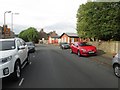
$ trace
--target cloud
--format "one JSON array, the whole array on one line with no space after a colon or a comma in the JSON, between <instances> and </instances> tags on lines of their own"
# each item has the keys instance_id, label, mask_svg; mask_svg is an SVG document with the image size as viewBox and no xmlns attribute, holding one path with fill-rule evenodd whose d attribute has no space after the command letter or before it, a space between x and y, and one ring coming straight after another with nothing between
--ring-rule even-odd
<instances>
[{"instance_id":1,"label":"cloud","mask_svg":"<svg viewBox=\"0 0 120 90\"><path fill-rule=\"evenodd\" d=\"M68 22L57 22L59 23L54 23L54 24L43 27L44 31L48 33L52 31L56 31L57 33L57 34L61 35L63 33L67 32L76 33L76 25L74 23ZM14 24L13 31L16 33L14 34L18 34L22 31L30 27L35 27L39 32L42 27L37 27L33 25L26 25ZM1 22L0 25L2 26ZM10 28L10 25L9 26Z\"/></svg>"},{"instance_id":2,"label":"cloud","mask_svg":"<svg viewBox=\"0 0 120 90\"><path fill-rule=\"evenodd\" d=\"M0 15L1 15L0 19L0 23L3 23L4 19L4 12L9 10L13 12L11 13L21 13L18 15L14 15L13 18L14 30L17 34L23 30L24 30L29 27L34 27L40 30L40 28L45 28L48 33L50 30L54 30L58 33L67 32L75 32L76 14L80 4L84 3L88 0L29 0L29 2L26 0L0 0L1 5L0 6ZM10 13L6 13L6 24L9 24L9 27L11 27L11 24L8 23L11 23L11 15ZM9 6L11 7L8 7Z\"/></svg>"},{"instance_id":3,"label":"cloud","mask_svg":"<svg viewBox=\"0 0 120 90\"><path fill-rule=\"evenodd\" d=\"M14 34L18 34L22 31L28 28L29 28L29 26L21 25L14 25L14 29L12 30L16 33Z\"/></svg>"},{"instance_id":4,"label":"cloud","mask_svg":"<svg viewBox=\"0 0 120 90\"><path fill-rule=\"evenodd\" d=\"M59 35L66 32L71 32L76 33L76 25L73 24L69 22L58 22L60 23L56 23L52 25L44 27L44 30L48 32L52 31L56 31Z\"/></svg>"}]
</instances>

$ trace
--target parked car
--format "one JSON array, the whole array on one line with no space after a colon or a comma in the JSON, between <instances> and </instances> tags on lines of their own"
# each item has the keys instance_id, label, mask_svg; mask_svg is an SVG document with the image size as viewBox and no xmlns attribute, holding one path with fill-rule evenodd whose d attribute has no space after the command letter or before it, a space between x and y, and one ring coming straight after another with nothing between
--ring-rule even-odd
<instances>
[{"instance_id":1,"label":"parked car","mask_svg":"<svg viewBox=\"0 0 120 90\"><path fill-rule=\"evenodd\" d=\"M70 46L71 50L70 52L73 53L75 53L79 56L85 56L96 55L97 53L97 51L96 47L91 45L86 42L76 42L74 43Z\"/></svg>"},{"instance_id":2,"label":"parked car","mask_svg":"<svg viewBox=\"0 0 120 90\"><path fill-rule=\"evenodd\" d=\"M10 76L14 77L11 79L18 80L21 76L21 69L22 65L24 65L28 63L29 63L29 59L28 48L26 44L25 45L25 41L19 38L13 38L9 39L0 39L0 78L2 78Z\"/></svg>"},{"instance_id":3,"label":"parked car","mask_svg":"<svg viewBox=\"0 0 120 90\"><path fill-rule=\"evenodd\" d=\"M113 62L112 66L113 64L114 73L116 76L120 78L120 51L115 55L113 57L112 64Z\"/></svg>"},{"instance_id":4,"label":"parked car","mask_svg":"<svg viewBox=\"0 0 120 90\"><path fill-rule=\"evenodd\" d=\"M35 51L35 46L33 42L26 42L27 45L29 50L29 53L34 53Z\"/></svg>"},{"instance_id":5,"label":"parked car","mask_svg":"<svg viewBox=\"0 0 120 90\"><path fill-rule=\"evenodd\" d=\"M70 45L66 42L61 42L60 44L60 48L63 49L69 49L70 47Z\"/></svg>"}]
</instances>

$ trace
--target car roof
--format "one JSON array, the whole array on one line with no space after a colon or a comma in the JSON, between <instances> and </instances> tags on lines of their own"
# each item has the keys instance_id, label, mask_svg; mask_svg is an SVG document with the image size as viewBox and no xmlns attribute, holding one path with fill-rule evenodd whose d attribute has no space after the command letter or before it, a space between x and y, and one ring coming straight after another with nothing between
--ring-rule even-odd
<instances>
[{"instance_id":1,"label":"car roof","mask_svg":"<svg viewBox=\"0 0 120 90\"><path fill-rule=\"evenodd\" d=\"M5 39L0 39L0 41L8 41L21 39L22 40L21 38L7 38Z\"/></svg>"},{"instance_id":2,"label":"car roof","mask_svg":"<svg viewBox=\"0 0 120 90\"><path fill-rule=\"evenodd\" d=\"M26 43L30 44L28 43L34 43L32 42L26 42Z\"/></svg>"},{"instance_id":3,"label":"car roof","mask_svg":"<svg viewBox=\"0 0 120 90\"><path fill-rule=\"evenodd\" d=\"M68 43L66 42L60 42L63 43Z\"/></svg>"},{"instance_id":4,"label":"car roof","mask_svg":"<svg viewBox=\"0 0 120 90\"><path fill-rule=\"evenodd\" d=\"M87 43L85 42L73 42L78 44L83 43Z\"/></svg>"}]
</instances>

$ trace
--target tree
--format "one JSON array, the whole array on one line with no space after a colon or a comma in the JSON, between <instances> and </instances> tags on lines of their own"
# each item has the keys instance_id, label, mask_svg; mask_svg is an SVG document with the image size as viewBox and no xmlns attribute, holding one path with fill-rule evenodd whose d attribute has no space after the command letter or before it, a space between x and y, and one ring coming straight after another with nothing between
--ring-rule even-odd
<instances>
[{"instance_id":1,"label":"tree","mask_svg":"<svg viewBox=\"0 0 120 90\"><path fill-rule=\"evenodd\" d=\"M120 13L119 15L120 11L120 2L88 2L88 3L80 5L80 6L77 13L77 31L80 37L84 37L84 38L88 37L89 38L93 38L105 40L109 40L111 39L116 40L120 40Z\"/></svg>"},{"instance_id":2,"label":"tree","mask_svg":"<svg viewBox=\"0 0 120 90\"><path fill-rule=\"evenodd\" d=\"M20 31L19 37L23 39L27 42L30 41L37 43L39 39L39 35L37 30L33 27L31 27L27 29L21 32Z\"/></svg>"}]
</instances>

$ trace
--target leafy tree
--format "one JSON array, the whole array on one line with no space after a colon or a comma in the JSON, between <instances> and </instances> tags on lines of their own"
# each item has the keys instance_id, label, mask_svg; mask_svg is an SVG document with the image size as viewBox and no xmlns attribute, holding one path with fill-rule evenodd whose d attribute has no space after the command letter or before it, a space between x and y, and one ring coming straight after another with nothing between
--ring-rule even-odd
<instances>
[{"instance_id":1,"label":"leafy tree","mask_svg":"<svg viewBox=\"0 0 120 90\"><path fill-rule=\"evenodd\" d=\"M77 31L80 37L82 37L87 38L85 37L100 39L105 40L109 40L111 39L116 40L120 40L120 2L88 2L88 3L80 5L80 6L77 13Z\"/></svg>"},{"instance_id":2,"label":"leafy tree","mask_svg":"<svg viewBox=\"0 0 120 90\"><path fill-rule=\"evenodd\" d=\"M31 41L37 43L39 39L39 35L37 30L33 27L31 27L27 29L21 32L20 31L19 37L23 39L28 42L29 41Z\"/></svg>"},{"instance_id":3,"label":"leafy tree","mask_svg":"<svg viewBox=\"0 0 120 90\"><path fill-rule=\"evenodd\" d=\"M21 32L20 33L18 36L19 37L26 41L27 43L28 40L27 35L27 31L25 30Z\"/></svg>"}]
</instances>

